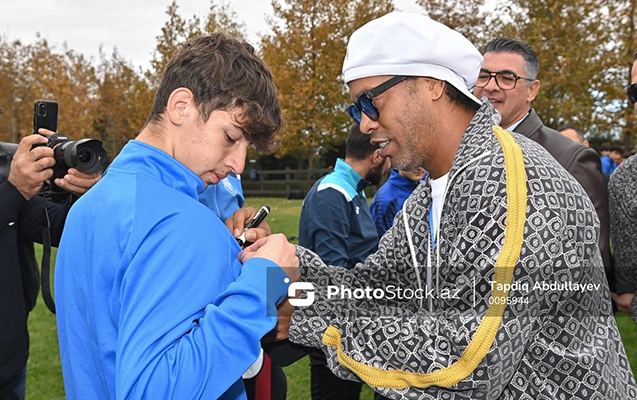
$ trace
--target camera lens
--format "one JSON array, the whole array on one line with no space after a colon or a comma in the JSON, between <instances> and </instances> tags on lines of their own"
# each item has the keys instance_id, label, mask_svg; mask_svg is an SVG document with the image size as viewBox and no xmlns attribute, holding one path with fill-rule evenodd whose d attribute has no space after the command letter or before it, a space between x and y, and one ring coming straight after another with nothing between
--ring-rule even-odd
<instances>
[{"instance_id":1,"label":"camera lens","mask_svg":"<svg viewBox=\"0 0 637 400\"><path fill-rule=\"evenodd\" d=\"M89 173L97 173L102 171L102 168L106 161L107 155L100 140L94 139L82 139L78 141L70 143L64 152L64 157L66 164L70 167L74 167L82 172Z\"/></svg>"},{"instance_id":2,"label":"camera lens","mask_svg":"<svg viewBox=\"0 0 637 400\"><path fill-rule=\"evenodd\" d=\"M78 162L85 163L89 163L92 157L91 156L91 152L84 148L79 150L77 154L77 158Z\"/></svg>"},{"instance_id":3,"label":"camera lens","mask_svg":"<svg viewBox=\"0 0 637 400\"><path fill-rule=\"evenodd\" d=\"M46 116L47 111L47 107L45 103L40 103L39 106L38 111L38 115L42 117Z\"/></svg>"}]
</instances>

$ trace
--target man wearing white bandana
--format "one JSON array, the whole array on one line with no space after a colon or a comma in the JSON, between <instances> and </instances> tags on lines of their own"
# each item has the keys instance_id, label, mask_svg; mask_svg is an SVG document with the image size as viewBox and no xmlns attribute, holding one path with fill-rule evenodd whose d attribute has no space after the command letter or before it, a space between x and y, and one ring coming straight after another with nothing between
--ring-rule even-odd
<instances>
[{"instance_id":1,"label":"man wearing white bandana","mask_svg":"<svg viewBox=\"0 0 637 400\"><path fill-rule=\"evenodd\" d=\"M351 36L342 72L354 103L348 111L374 143L378 143L395 168L407 170L424 167L431 175L416 189L381 240L378 251L350 270L329 268L313 253L299 246L298 253L302 268L301 280L314 284L314 303L296 307L291 317L290 338L293 342L322 349L333 372L343 378L365 381L386 397L416 399L636 399L637 388L612 312L598 244L599 222L594 207L579 183L539 145L516 133L510 133L497 126L501 118L488 101L480 101L470 92L483 60L479 52L464 36L422 15L393 12L364 25Z\"/></svg>"}]
</instances>

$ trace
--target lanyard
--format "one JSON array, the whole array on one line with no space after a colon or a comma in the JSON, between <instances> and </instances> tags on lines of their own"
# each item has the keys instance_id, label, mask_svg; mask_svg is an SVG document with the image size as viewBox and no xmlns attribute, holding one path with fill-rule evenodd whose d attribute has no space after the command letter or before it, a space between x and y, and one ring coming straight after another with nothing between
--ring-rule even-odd
<instances>
[{"instance_id":1,"label":"lanyard","mask_svg":"<svg viewBox=\"0 0 637 400\"><path fill-rule=\"evenodd\" d=\"M433 202L429 212L429 220L431 241L431 245L430 249L428 253L428 259L426 275L426 288L428 293L432 290L433 282L432 283L433 278L432 273L434 253L435 243L435 238L433 218ZM428 300L428 308L430 312L433 310L433 296L427 296Z\"/></svg>"},{"instance_id":2,"label":"lanyard","mask_svg":"<svg viewBox=\"0 0 637 400\"><path fill-rule=\"evenodd\" d=\"M433 213L433 202L432 205L429 211L429 219L430 231L431 241L431 245L432 251L435 247L435 234L434 230Z\"/></svg>"}]
</instances>

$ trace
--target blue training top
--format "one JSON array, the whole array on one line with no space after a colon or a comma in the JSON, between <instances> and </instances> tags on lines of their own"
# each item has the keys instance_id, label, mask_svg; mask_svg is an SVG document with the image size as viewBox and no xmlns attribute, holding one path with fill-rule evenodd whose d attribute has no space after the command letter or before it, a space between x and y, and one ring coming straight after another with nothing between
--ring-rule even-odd
<instances>
[{"instance_id":1,"label":"blue training top","mask_svg":"<svg viewBox=\"0 0 637 400\"><path fill-rule=\"evenodd\" d=\"M138 141L130 141L110 166L102 179L73 206L68 216L57 258L55 281L59 343L67 399L246 399L242 375L259 356L261 338L276 325L276 306L287 294L286 274L274 262L255 257L243 265L236 259L240 248L226 227L197 199L205 184L195 173L161 150Z\"/></svg>"},{"instance_id":2,"label":"blue training top","mask_svg":"<svg viewBox=\"0 0 637 400\"><path fill-rule=\"evenodd\" d=\"M602 172L611 175L617 167L617 165L610 157L606 155L607 156L601 156L600 159L602 168Z\"/></svg>"},{"instance_id":3,"label":"blue training top","mask_svg":"<svg viewBox=\"0 0 637 400\"><path fill-rule=\"evenodd\" d=\"M377 249L379 238L372 219L363 189L371 184L365 180L342 159L338 159L334 171L317 181L310 190L303 203L300 220L299 237L299 244L317 253L326 264L351 268L363 260Z\"/></svg>"},{"instance_id":4,"label":"blue training top","mask_svg":"<svg viewBox=\"0 0 637 400\"><path fill-rule=\"evenodd\" d=\"M370 206L371 214L373 219L379 236L382 237L385 232L392 226L394 217L403 207L404 203L420 182L415 182L399 174L397 170L392 170L390 176L386 183L381 186L374 196Z\"/></svg>"}]
</instances>

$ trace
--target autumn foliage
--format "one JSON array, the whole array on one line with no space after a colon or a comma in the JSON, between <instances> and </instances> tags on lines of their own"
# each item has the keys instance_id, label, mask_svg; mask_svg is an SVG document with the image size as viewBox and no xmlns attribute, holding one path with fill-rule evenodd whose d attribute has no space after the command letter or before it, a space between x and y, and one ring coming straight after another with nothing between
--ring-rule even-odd
<instances>
[{"instance_id":1,"label":"autumn foliage","mask_svg":"<svg viewBox=\"0 0 637 400\"><path fill-rule=\"evenodd\" d=\"M526 40L534 47L540 60L539 78L543 85L533 105L546 124L555 128L566 123L577 125L594 135L620 139L631 147L633 143L635 114L625 95L629 79L629 69L637 43L635 32L635 1L579 0L417 0L424 13L458 30L469 38L480 48L491 39L502 35ZM88 59L64 45L52 44L41 38L32 43L10 42L0 35L0 140L15 142L32 132L33 103L37 99L56 99L60 104L58 130L75 139L86 137L101 138L111 157L115 156L127 141L134 138L144 123L151 106L155 90L168 60L189 38L220 30L245 39L245 28L227 3L219 5L212 2L208 16L187 18L181 16L175 2L167 9L167 22L157 36L157 45L147 71L132 65L116 51L109 55L101 53L98 60ZM344 110L351 101L341 78L341 68L349 35L364 23L394 9L392 0L273 0L274 17L268 21L269 30L262 34L260 43L252 43L273 72L283 110L285 124L278 138L277 156L291 155L312 165L318 157L343 143L350 121Z\"/></svg>"}]
</instances>

